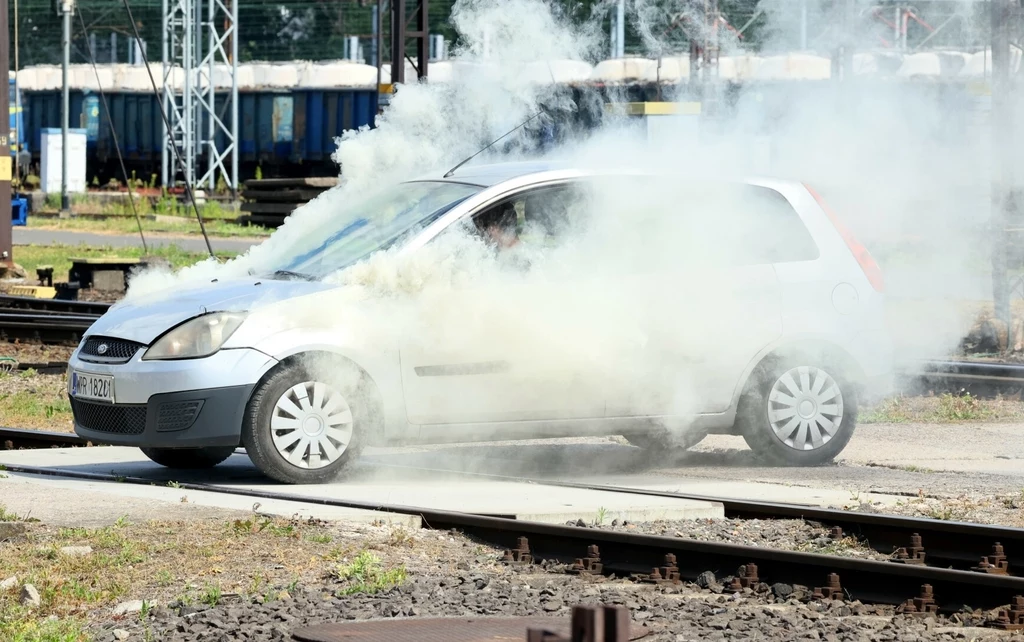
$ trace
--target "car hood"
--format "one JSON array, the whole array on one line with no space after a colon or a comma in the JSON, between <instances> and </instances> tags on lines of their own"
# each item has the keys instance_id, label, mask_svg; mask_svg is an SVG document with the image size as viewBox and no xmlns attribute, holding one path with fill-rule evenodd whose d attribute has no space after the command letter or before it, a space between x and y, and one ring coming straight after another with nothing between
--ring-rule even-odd
<instances>
[{"instance_id":1,"label":"car hood","mask_svg":"<svg viewBox=\"0 0 1024 642\"><path fill-rule=\"evenodd\" d=\"M89 328L88 335L99 335L126 339L148 345L168 330L187 320L204 313L219 311L250 311L285 299L302 296L329 289L329 285L318 282L253 278L209 282L187 288L155 293L117 303Z\"/></svg>"}]
</instances>

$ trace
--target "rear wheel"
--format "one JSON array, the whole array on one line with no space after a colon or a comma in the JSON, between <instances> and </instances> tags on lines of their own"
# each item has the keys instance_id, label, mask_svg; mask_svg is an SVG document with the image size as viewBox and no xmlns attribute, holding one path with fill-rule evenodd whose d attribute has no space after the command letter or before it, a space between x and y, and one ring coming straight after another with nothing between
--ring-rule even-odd
<instances>
[{"instance_id":1,"label":"rear wheel","mask_svg":"<svg viewBox=\"0 0 1024 642\"><path fill-rule=\"evenodd\" d=\"M853 435L857 417L857 394L855 388L835 365L820 367L809 360L789 358L764 365L756 371L739 403L737 420L742 422L742 434L749 447L765 462L776 465L811 466L829 463L843 450Z\"/></svg>"},{"instance_id":2,"label":"rear wheel","mask_svg":"<svg viewBox=\"0 0 1024 642\"><path fill-rule=\"evenodd\" d=\"M316 484L332 481L358 456L369 422L368 407L364 401L365 382L360 378L348 386L334 380L338 377L317 375L297 363L280 368L258 386L251 399L243 422L242 441L250 458L260 471L275 480L291 484Z\"/></svg>"},{"instance_id":3,"label":"rear wheel","mask_svg":"<svg viewBox=\"0 0 1024 642\"><path fill-rule=\"evenodd\" d=\"M141 448L142 452L155 463L172 469L195 470L211 468L223 462L234 453L235 447L223 447L185 448L178 449L166 448Z\"/></svg>"}]
</instances>

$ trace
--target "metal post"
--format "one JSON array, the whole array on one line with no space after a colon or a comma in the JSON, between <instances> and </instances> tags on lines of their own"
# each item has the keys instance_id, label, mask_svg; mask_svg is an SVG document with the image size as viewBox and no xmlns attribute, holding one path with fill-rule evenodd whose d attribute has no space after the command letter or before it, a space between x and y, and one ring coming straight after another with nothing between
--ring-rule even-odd
<instances>
[{"instance_id":1,"label":"metal post","mask_svg":"<svg viewBox=\"0 0 1024 642\"><path fill-rule=\"evenodd\" d=\"M384 0L377 0L374 13L376 26L374 47L376 59L377 73L377 86L378 94L381 90L382 79L383 51L382 37L383 31L383 8Z\"/></svg>"},{"instance_id":2,"label":"metal post","mask_svg":"<svg viewBox=\"0 0 1024 642\"><path fill-rule=\"evenodd\" d=\"M172 105L170 100L171 94L167 88L168 76L168 68L170 64L170 54L169 49L170 45L169 26L168 0L162 0L162 60L163 94L162 99L164 111L170 117ZM169 187L174 173L169 171L171 150L170 152L169 145L173 144L172 133L161 118L162 143L161 148L161 186Z\"/></svg>"},{"instance_id":3,"label":"metal post","mask_svg":"<svg viewBox=\"0 0 1024 642\"><path fill-rule=\"evenodd\" d=\"M406 23L405 18L405 0L391 0L391 84L401 84L405 82L404 72Z\"/></svg>"},{"instance_id":4,"label":"metal post","mask_svg":"<svg viewBox=\"0 0 1024 642\"><path fill-rule=\"evenodd\" d=\"M380 22L379 23L380 8L379 3L372 7L372 27L371 50L371 60L375 66L380 67L379 52Z\"/></svg>"},{"instance_id":5,"label":"metal post","mask_svg":"<svg viewBox=\"0 0 1024 642\"><path fill-rule=\"evenodd\" d=\"M1008 333L1011 328L1010 296L1007 269L1008 255L1006 232L1009 215L1013 205L1011 196L1013 149L1007 142L1012 139L1013 109L1010 93L1010 21L1013 14L1014 0L993 0L990 5L992 62L992 114L991 128L993 159L991 193L992 213L991 217L992 249L992 285L995 317L1005 323Z\"/></svg>"},{"instance_id":6,"label":"metal post","mask_svg":"<svg viewBox=\"0 0 1024 642\"><path fill-rule=\"evenodd\" d=\"M408 34L416 39L417 47L417 75L419 80L426 78L428 74L429 52L429 25L428 4L429 0L417 0L418 7L416 21L416 28L415 32Z\"/></svg>"},{"instance_id":7,"label":"metal post","mask_svg":"<svg viewBox=\"0 0 1024 642\"><path fill-rule=\"evenodd\" d=\"M609 57L613 59L616 58L618 49L617 40L616 14L609 12L609 42L610 44Z\"/></svg>"},{"instance_id":8,"label":"metal post","mask_svg":"<svg viewBox=\"0 0 1024 642\"><path fill-rule=\"evenodd\" d=\"M625 57L625 0L619 0L616 12L616 47L617 45L616 57L621 58Z\"/></svg>"},{"instance_id":9,"label":"metal post","mask_svg":"<svg viewBox=\"0 0 1024 642\"><path fill-rule=\"evenodd\" d=\"M61 187L61 216L70 214L70 204L68 190L68 136L70 108L69 93L68 70L70 62L70 50L71 16L72 7L69 0L65 0L62 5L63 21L62 47L63 51L62 80L62 143L61 162L62 166Z\"/></svg>"},{"instance_id":10,"label":"metal post","mask_svg":"<svg viewBox=\"0 0 1024 642\"><path fill-rule=\"evenodd\" d=\"M24 150L24 146L20 143L22 130L21 127L23 117L18 73L20 69L19 62L19 21L18 0L14 0L14 23L13 27L14 39L14 62L15 82L14 80L16 116L13 141L9 141L9 145L13 145L16 152L14 160L14 175L20 185L21 181L20 168L20 158Z\"/></svg>"},{"instance_id":11,"label":"metal post","mask_svg":"<svg viewBox=\"0 0 1024 642\"><path fill-rule=\"evenodd\" d=\"M231 154L231 182L232 198L237 200L240 187L238 177L239 155L238 131L239 117L237 70L238 58L238 0L230 0L232 28L231 33L231 57L230 61L231 69L231 121L230 125L232 145Z\"/></svg>"},{"instance_id":12,"label":"metal post","mask_svg":"<svg viewBox=\"0 0 1024 642\"><path fill-rule=\"evenodd\" d=\"M807 0L801 0L800 9L800 46L802 51L806 51L808 44L808 15Z\"/></svg>"},{"instance_id":13,"label":"metal post","mask_svg":"<svg viewBox=\"0 0 1024 642\"><path fill-rule=\"evenodd\" d=\"M0 202L8 202L7 214L4 221L0 222L0 267L13 268L13 249L12 245L13 229L11 218L11 163L10 142L7 135L0 135ZM0 2L0 67L9 68L9 47L8 2ZM9 91L4 91L0 97L0 112L9 114Z\"/></svg>"}]
</instances>

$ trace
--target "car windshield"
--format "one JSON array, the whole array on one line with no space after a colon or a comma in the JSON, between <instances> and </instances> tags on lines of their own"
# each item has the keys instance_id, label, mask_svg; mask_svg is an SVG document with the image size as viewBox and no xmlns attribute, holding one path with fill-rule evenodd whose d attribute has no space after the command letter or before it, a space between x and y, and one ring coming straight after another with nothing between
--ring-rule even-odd
<instances>
[{"instance_id":1,"label":"car windshield","mask_svg":"<svg viewBox=\"0 0 1024 642\"><path fill-rule=\"evenodd\" d=\"M380 250L386 249L406 238L410 233L421 230L467 198L482 190L479 186L459 183L423 181L403 183L381 192L359 203L347 212L335 230L314 248L284 261L280 266L279 273L319 279L351 265Z\"/></svg>"}]
</instances>

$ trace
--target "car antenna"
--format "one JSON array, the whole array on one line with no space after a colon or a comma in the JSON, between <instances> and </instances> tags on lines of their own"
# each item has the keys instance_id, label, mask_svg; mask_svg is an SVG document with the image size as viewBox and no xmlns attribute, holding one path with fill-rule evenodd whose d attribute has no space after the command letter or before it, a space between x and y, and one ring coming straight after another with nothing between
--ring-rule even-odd
<instances>
[{"instance_id":1,"label":"car antenna","mask_svg":"<svg viewBox=\"0 0 1024 642\"><path fill-rule=\"evenodd\" d=\"M448 179L458 169L467 163L478 155L491 147L501 140L523 127L543 113L545 110L542 106L538 111L514 128L465 159L449 170L443 177Z\"/></svg>"}]
</instances>

